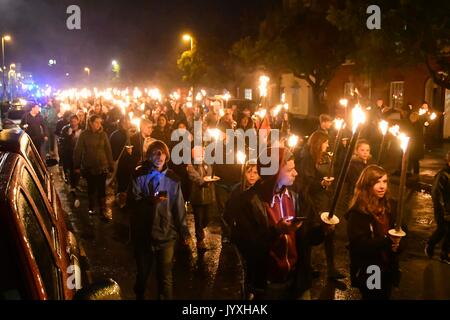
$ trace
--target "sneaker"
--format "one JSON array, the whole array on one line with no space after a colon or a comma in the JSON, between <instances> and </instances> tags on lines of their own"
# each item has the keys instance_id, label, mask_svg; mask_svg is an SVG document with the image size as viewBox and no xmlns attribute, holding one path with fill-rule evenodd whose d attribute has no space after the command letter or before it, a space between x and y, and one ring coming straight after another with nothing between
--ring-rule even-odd
<instances>
[{"instance_id":1,"label":"sneaker","mask_svg":"<svg viewBox=\"0 0 450 320\"><path fill-rule=\"evenodd\" d=\"M432 246L427 243L425 246L424 251L425 255L429 258L432 259L434 254L434 246Z\"/></svg>"},{"instance_id":2,"label":"sneaker","mask_svg":"<svg viewBox=\"0 0 450 320\"><path fill-rule=\"evenodd\" d=\"M74 203L74 207L77 208L79 208L80 207L80 203L79 199L75 199Z\"/></svg>"}]
</instances>

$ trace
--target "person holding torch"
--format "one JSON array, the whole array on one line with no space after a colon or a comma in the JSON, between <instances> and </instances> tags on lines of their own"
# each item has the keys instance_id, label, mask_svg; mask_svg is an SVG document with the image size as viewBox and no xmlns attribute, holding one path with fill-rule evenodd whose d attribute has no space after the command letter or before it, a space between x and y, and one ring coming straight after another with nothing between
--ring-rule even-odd
<instances>
[{"instance_id":1,"label":"person holding torch","mask_svg":"<svg viewBox=\"0 0 450 320\"><path fill-rule=\"evenodd\" d=\"M298 191L309 204L310 214L308 215L315 218L312 223L323 228L325 237L323 241L326 255L327 265L327 274L329 279L340 279L345 276L337 270L335 266L334 255L334 227L324 224L320 220L320 213L327 210L330 206L331 192L331 186L334 179L328 176L329 171L330 159L327 152L328 148L328 135L322 131L316 131L310 137L306 148L301 156L298 168L299 174L296 180L296 187Z\"/></svg>"},{"instance_id":2,"label":"person holding torch","mask_svg":"<svg viewBox=\"0 0 450 320\"><path fill-rule=\"evenodd\" d=\"M399 248L401 237L391 236L389 232L396 224L395 206L393 206L388 193L388 174L383 168L376 165L370 165L363 171L356 184L354 195L350 204L350 209L345 216L348 220L347 231L349 241L350 269L351 285L359 289L364 300L389 300L393 286L398 286L400 278L399 263ZM374 272L372 268L379 268L380 281L369 281Z\"/></svg>"}]
</instances>

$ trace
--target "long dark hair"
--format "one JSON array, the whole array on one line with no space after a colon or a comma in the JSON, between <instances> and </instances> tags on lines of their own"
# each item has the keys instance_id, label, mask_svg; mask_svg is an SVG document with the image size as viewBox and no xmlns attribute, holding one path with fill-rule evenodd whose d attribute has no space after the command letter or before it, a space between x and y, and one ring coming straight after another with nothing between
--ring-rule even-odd
<instances>
[{"instance_id":1,"label":"long dark hair","mask_svg":"<svg viewBox=\"0 0 450 320\"><path fill-rule=\"evenodd\" d=\"M375 165L368 165L362 172L355 186L354 195L350 203L350 208L354 208L376 216L384 212L390 212L389 195L387 191L384 197L380 199L374 195L373 188L380 178L387 174L386 170L379 166Z\"/></svg>"},{"instance_id":2,"label":"long dark hair","mask_svg":"<svg viewBox=\"0 0 450 320\"><path fill-rule=\"evenodd\" d=\"M323 156L322 147L323 143L324 143L329 140L329 138L327 134L321 131L315 131L310 137L308 141L308 150L312 158L313 162L316 167L320 164L321 161Z\"/></svg>"}]
</instances>

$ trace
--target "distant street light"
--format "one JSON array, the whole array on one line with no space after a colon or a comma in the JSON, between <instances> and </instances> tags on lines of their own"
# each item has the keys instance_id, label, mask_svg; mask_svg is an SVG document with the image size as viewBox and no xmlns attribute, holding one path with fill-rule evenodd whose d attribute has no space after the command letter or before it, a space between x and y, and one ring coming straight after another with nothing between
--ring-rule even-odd
<instances>
[{"instance_id":1,"label":"distant street light","mask_svg":"<svg viewBox=\"0 0 450 320\"><path fill-rule=\"evenodd\" d=\"M85 66L84 70L87 74L89 78L90 74L90 68L86 67Z\"/></svg>"},{"instance_id":2,"label":"distant street light","mask_svg":"<svg viewBox=\"0 0 450 320\"><path fill-rule=\"evenodd\" d=\"M120 68L120 64L116 61L118 60L113 60L111 64L112 64L112 71L115 75L115 77L119 78Z\"/></svg>"},{"instance_id":3,"label":"distant street light","mask_svg":"<svg viewBox=\"0 0 450 320\"><path fill-rule=\"evenodd\" d=\"M183 36L183 40L186 41L190 41L190 50L193 51L193 38L192 36L188 34L184 34Z\"/></svg>"},{"instance_id":4,"label":"distant street light","mask_svg":"<svg viewBox=\"0 0 450 320\"><path fill-rule=\"evenodd\" d=\"M2 96L4 100L6 89L6 84L5 75L6 71L5 62L5 42L11 41L11 37L9 35L5 35L1 37L2 49L2 77L3 89Z\"/></svg>"}]
</instances>

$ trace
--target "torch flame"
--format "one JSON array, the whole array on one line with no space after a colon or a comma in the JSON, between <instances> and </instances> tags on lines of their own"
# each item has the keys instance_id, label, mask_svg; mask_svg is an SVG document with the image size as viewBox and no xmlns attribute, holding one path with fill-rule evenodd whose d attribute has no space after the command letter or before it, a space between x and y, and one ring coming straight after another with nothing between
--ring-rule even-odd
<instances>
[{"instance_id":1,"label":"torch flame","mask_svg":"<svg viewBox=\"0 0 450 320\"><path fill-rule=\"evenodd\" d=\"M281 105L277 105L274 109L273 107L272 113L274 117L277 117L283 106Z\"/></svg>"},{"instance_id":2,"label":"torch flame","mask_svg":"<svg viewBox=\"0 0 450 320\"><path fill-rule=\"evenodd\" d=\"M212 129L208 129L209 134L216 142L219 139L220 135L220 130L216 128Z\"/></svg>"},{"instance_id":3,"label":"torch flame","mask_svg":"<svg viewBox=\"0 0 450 320\"><path fill-rule=\"evenodd\" d=\"M290 137L289 135L288 141L288 145L290 148L294 148L297 144L299 139L299 137L295 135L291 135Z\"/></svg>"},{"instance_id":4,"label":"torch flame","mask_svg":"<svg viewBox=\"0 0 450 320\"><path fill-rule=\"evenodd\" d=\"M344 122L344 120L343 119L339 119L337 118L334 120L335 124L335 129L339 131L340 130L342 129Z\"/></svg>"},{"instance_id":5,"label":"torch flame","mask_svg":"<svg viewBox=\"0 0 450 320\"><path fill-rule=\"evenodd\" d=\"M270 78L264 75L261 75L259 79L259 86L260 96L262 97L266 97L267 95L267 85L270 79Z\"/></svg>"},{"instance_id":6,"label":"torch flame","mask_svg":"<svg viewBox=\"0 0 450 320\"><path fill-rule=\"evenodd\" d=\"M140 124L141 120L140 118L133 118L132 120L131 118L131 123L135 126L137 127L135 128L140 128Z\"/></svg>"},{"instance_id":7,"label":"torch flame","mask_svg":"<svg viewBox=\"0 0 450 320\"><path fill-rule=\"evenodd\" d=\"M348 99L343 98L339 100L340 105L344 107L347 107L348 103Z\"/></svg>"},{"instance_id":8,"label":"torch flame","mask_svg":"<svg viewBox=\"0 0 450 320\"><path fill-rule=\"evenodd\" d=\"M432 121L436 119L437 117L437 115L434 111L430 116L430 120L432 120Z\"/></svg>"},{"instance_id":9,"label":"torch flame","mask_svg":"<svg viewBox=\"0 0 450 320\"><path fill-rule=\"evenodd\" d=\"M366 119L366 116L361 107L362 106L358 104L353 108L352 113L352 121L353 125L352 129L353 133L355 133L359 125L364 123Z\"/></svg>"},{"instance_id":10,"label":"torch flame","mask_svg":"<svg viewBox=\"0 0 450 320\"><path fill-rule=\"evenodd\" d=\"M396 125L392 126L390 129L389 127L389 132L393 135L397 137L399 135L400 129L399 125Z\"/></svg>"},{"instance_id":11,"label":"torch flame","mask_svg":"<svg viewBox=\"0 0 450 320\"><path fill-rule=\"evenodd\" d=\"M398 138L400 141L400 145L403 152L407 152L406 151L407 148L409 143L410 137L407 137L404 133L400 133L402 134L399 134Z\"/></svg>"},{"instance_id":12,"label":"torch flame","mask_svg":"<svg viewBox=\"0 0 450 320\"><path fill-rule=\"evenodd\" d=\"M245 153L244 153L240 151L238 151L237 154L237 159L239 164L245 164L246 157Z\"/></svg>"},{"instance_id":13,"label":"torch flame","mask_svg":"<svg viewBox=\"0 0 450 320\"><path fill-rule=\"evenodd\" d=\"M382 136L386 135L387 132L389 128L388 125L389 125L387 121L383 120L379 122L379 128L381 132L384 135Z\"/></svg>"},{"instance_id":14,"label":"torch flame","mask_svg":"<svg viewBox=\"0 0 450 320\"><path fill-rule=\"evenodd\" d=\"M281 102L284 104L286 100L285 101L286 97L286 94L284 93L282 93L281 98Z\"/></svg>"}]
</instances>

